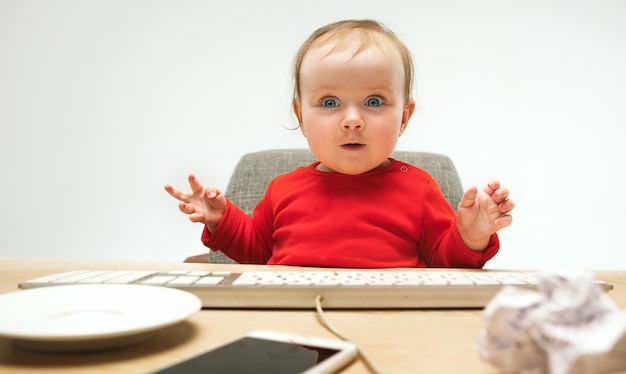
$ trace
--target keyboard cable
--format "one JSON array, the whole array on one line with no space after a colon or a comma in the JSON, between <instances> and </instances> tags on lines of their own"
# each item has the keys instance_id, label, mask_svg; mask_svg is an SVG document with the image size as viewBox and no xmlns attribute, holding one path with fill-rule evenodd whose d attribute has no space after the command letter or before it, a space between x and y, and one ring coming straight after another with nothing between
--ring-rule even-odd
<instances>
[{"instance_id":1,"label":"keyboard cable","mask_svg":"<svg viewBox=\"0 0 626 374\"><path fill-rule=\"evenodd\" d=\"M356 345L360 357L373 374L382 374L383 372L376 363L366 351L358 344L350 339L337 329L330 321L326 316L321 304L323 297L322 295L317 295L315 300L316 310L321 324L325 327L331 332L335 335L343 340L350 342Z\"/></svg>"}]
</instances>

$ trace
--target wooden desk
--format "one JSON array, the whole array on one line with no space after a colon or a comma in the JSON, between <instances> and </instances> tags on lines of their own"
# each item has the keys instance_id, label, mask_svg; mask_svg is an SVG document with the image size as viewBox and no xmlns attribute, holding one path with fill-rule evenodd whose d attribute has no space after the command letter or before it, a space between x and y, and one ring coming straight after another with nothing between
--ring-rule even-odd
<instances>
[{"instance_id":1,"label":"wooden desk","mask_svg":"<svg viewBox=\"0 0 626 374\"><path fill-rule=\"evenodd\" d=\"M123 349L81 354L50 354L29 352L15 347L7 340L0 339L0 373L29 373L35 372L58 373L139 373L146 372L236 338L251 330L266 329L334 338L318 321L315 311L255 310L202 310L184 322L164 329L145 342ZM326 315L337 327L367 350L380 367L388 373L498 373L496 368L481 360L473 343L482 325L482 310L411 310L389 311L339 311L329 310ZM21 281L58 272L81 269L226 270L235 268L240 271L266 267L243 265L172 263L139 263L5 257L0 257L0 293L15 291ZM597 272L596 277L613 284L616 288L608 294L621 308L626 308L626 271L614 272ZM345 369L344 373L368 373L367 368L360 360Z\"/></svg>"}]
</instances>

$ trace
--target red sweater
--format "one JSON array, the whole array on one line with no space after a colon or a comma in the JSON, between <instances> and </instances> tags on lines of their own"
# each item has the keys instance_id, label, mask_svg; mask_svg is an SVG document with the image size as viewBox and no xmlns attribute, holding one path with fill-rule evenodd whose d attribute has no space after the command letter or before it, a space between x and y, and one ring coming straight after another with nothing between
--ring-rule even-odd
<instances>
[{"instance_id":1,"label":"red sweater","mask_svg":"<svg viewBox=\"0 0 626 374\"><path fill-rule=\"evenodd\" d=\"M464 245L456 228L456 215L443 195L434 179L426 172L411 165L392 159L388 166L358 175L349 175L315 170L318 163L303 167L277 177L269 184L265 195L259 202L250 217L229 201L223 218L212 234L205 226L202 238L203 243L214 250L219 250L240 263L275 264L309 266L364 268L413 267L453 267L482 268L487 261L495 255L499 247L497 235L493 235L486 251L473 251Z\"/></svg>"}]
</instances>

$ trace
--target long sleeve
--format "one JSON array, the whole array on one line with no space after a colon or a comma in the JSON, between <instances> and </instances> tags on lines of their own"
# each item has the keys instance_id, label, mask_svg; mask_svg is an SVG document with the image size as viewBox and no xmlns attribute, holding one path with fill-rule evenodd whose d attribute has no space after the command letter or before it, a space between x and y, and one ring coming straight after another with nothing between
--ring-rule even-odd
<instances>
[{"instance_id":1,"label":"long sleeve","mask_svg":"<svg viewBox=\"0 0 626 374\"><path fill-rule=\"evenodd\" d=\"M421 267L456 267L479 268L495 255L499 247L497 235L493 235L488 248L483 251L473 251L464 245L456 228L456 215L442 194L435 180L423 170L395 160L389 166L359 175L347 175L317 171L314 164L279 176L270 183L264 196L249 216L229 201L223 218L213 234L205 227L202 238L204 244L214 250L219 250L240 263L360 268Z\"/></svg>"},{"instance_id":2,"label":"long sleeve","mask_svg":"<svg viewBox=\"0 0 626 374\"><path fill-rule=\"evenodd\" d=\"M458 231L456 221L456 215L445 199L434 179L424 191L421 201L422 236L418 242L420 257L424 258L427 267L482 268L488 260L495 256L499 248L498 234L493 234L487 248L482 251L474 251L467 247L462 240Z\"/></svg>"},{"instance_id":3,"label":"long sleeve","mask_svg":"<svg viewBox=\"0 0 626 374\"><path fill-rule=\"evenodd\" d=\"M273 241L271 238L271 218L260 214L263 210L261 202L255 209L255 212L260 213L254 215L254 219L246 214L232 202L228 201L224 216L217 227L214 233L211 233L205 225L202 235L202 241L204 245L210 248L221 251L231 258L240 263L257 264L266 264L272 253Z\"/></svg>"}]
</instances>

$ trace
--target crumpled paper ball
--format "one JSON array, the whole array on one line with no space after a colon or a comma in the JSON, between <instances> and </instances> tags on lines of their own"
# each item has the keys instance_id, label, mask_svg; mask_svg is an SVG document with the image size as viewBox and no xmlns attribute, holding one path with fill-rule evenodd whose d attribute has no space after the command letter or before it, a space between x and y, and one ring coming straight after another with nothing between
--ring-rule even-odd
<instances>
[{"instance_id":1,"label":"crumpled paper ball","mask_svg":"<svg viewBox=\"0 0 626 374\"><path fill-rule=\"evenodd\" d=\"M504 288L488 303L483 312L484 324L476 343L482 358L498 367L505 373L540 374L544 373L561 374L587 373L592 374L608 373L626 369L626 311L620 309L596 284L591 273L587 271L571 271L541 274L537 291L508 286Z\"/></svg>"}]
</instances>

